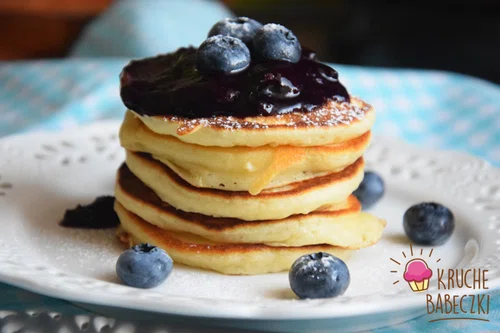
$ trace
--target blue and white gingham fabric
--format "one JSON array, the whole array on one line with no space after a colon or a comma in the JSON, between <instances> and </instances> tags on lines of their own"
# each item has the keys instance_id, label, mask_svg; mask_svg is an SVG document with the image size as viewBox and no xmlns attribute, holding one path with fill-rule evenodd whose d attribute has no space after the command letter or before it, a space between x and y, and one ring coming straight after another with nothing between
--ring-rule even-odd
<instances>
[{"instance_id":1,"label":"blue and white gingham fabric","mask_svg":"<svg viewBox=\"0 0 500 333\"><path fill-rule=\"evenodd\" d=\"M109 10L90 24L72 50L69 58L59 60L43 61L0 63L0 136L32 130L56 130L90 123L97 120L122 117L125 109L119 98L119 74L123 65L133 58L139 58L172 51L181 46L201 44L213 22L231 14L223 7L214 1L190 0L124 0L115 2ZM457 74L435 71L379 69L334 65L340 74L340 78L352 94L359 96L375 106L378 112L374 132L393 136L434 149L450 149L466 151L488 160L495 165L500 166L500 87L485 81ZM374 331L380 333L425 332L500 332L500 292L492 296L490 323L467 321L429 323L426 317ZM63 301L32 294L0 283L0 310L22 310L40 308L69 313L80 313L83 311Z\"/></svg>"}]
</instances>

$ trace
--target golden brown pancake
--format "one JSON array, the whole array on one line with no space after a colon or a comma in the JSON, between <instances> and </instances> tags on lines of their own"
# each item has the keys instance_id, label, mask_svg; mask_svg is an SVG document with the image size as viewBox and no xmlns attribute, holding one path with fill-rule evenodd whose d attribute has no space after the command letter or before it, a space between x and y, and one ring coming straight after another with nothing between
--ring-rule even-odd
<instances>
[{"instance_id":1,"label":"golden brown pancake","mask_svg":"<svg viewBox=\"0 0 500 333\"><path fill-rule=\"evenodd\" d=\"M115 194L116 200L129 211L162 229L195 234L212 241L227 243L262 243L273 246L300 246L314 244L329 244L353 249L357 249L371 245L380 239L383 230L386 222L366 213L360 213L361 205L353 194L345 201L305 215L301 214L279 220L247 221L231 218L217 218L195 213L188 213L177 209L164 202L129 170L125 164L118 170Z\"/></svg>"},{"instance_id":2,"label":"golden brown pancake","mask_svg":"<svg viewBox=\"0 0 500 333\"><path fill-rule=\"evenodd\" d=\"M186 143L170 135L162 135L152 132L131 112L127 112L120 130L120 141L122 146L130 151L147 153L166 164L187 182L196 187L216 188L228 191L248 191L253 194L258 194L262 189L283 186L293 182L314 178L320 173L340 171L357 160L365 151L370 141L370 135L369 131L356 138L340 143L322 146L300 147L295 147L287 145L276 147L269 146L253 147L211 147Z\"/></svg>"},{"instance_id":3,"label":"golden brown pancake","mask_svg":"<svg viewBox=\"0 0 500 333\"><path fill-rule=\"evenodd\" d=\"M127 246L146 242L164 249L172 258L175 264L181 264L216 271L224 274L241 275L263 274L288 270L296 259L303 255L320 251L329 253L345 260L350 251L344 248L326 245L314 245L299 247L274 247L261 244L236 244L214 243L194 235L164 230L148 223L136 215L127 210L116 201L115 209L121 221L121 225L117 232L118 238Z\"/></svg>"},{"instance_id":4,"label":"golden brown pancake","mask_svg":"<svg viewBox=\"0 0 500 333\"><path fill-rule=\"evenodd\" d=\"M242 118L238 118L227 116L220 116L212 118L198 118L192 119L175 116L143 116L136 114L146 126L156 133L174 136L185 142L199 145L224 147L243 146L257 147L267 145L319 146L343 142L357 137L370 130L375 120L375 111L372 106L355 97L351 97L351 103L332 101L311 112L295 112L274 116L262 116Z\"/></svg>"},{"instance_id":5,"label":"golden brown pancake","mask_svg":"<svg viewBox=\"0 0 500 333\"><path fill-rule=\"evenodd\" d=\"M256 196L244 191L224 191L212 189L194 187L178 176L164 164L154 160L150 155L127 152L126 157L126 163L132 172L164 201L180 210L218 217L228 217L246 220L261 220L280 219L297 214L305 214L323 207L344 201L358 186L362 179L364 163L362 157L342 171L276 188L264 190Z\"/></svg>"}]
</instances>

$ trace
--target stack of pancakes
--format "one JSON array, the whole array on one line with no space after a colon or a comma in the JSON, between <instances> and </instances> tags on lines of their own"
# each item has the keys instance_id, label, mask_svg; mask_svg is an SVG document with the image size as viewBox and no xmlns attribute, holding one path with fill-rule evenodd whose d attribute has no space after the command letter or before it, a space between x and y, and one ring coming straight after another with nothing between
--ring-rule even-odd
<instances>
[{"instance_id":1,"label":"stack of pancakes","mask_svg":"<svg viewBox=\"0 0 500 333\"><path fill-rule=\"evenodd\" d=\"M229 274L259 274L287 270L300 255L321 251L343 258L352 250L363 248L376 243L381 237L386 222L362 211L360 204L352 194L362 180L364 172L363 154L370 141L370 130L375 118L373 107L353 97L350 103L331 102L314 111L242 118L223 116L190 119L174 116L145 116L130 110L126 114L120 133L120 143L126 150L126 160L117 173L115 209L120 219L119 239L128 245L144 242L149 242L166 250L175 262Z\"/></svg>"}]
</instances>

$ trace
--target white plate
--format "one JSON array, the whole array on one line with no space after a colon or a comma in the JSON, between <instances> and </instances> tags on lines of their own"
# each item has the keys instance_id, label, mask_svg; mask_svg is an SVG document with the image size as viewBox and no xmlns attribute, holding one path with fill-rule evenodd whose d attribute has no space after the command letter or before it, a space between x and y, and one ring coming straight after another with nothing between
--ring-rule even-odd
<instances>
[{"instance_id":1,"label":"white plate","mask_svg":"<svg viewBox=\"0 0 500 333\"><path fill-rule=\"evenodd\" d=\"M348 262L352 283L344 296L333 299L299 301L295 299L289 287L286 273L236 277L198 270L177 265L169 280L160 287L150 290L135 289L119 284L114 272L115 262L122 249L111 230L82 230L61 228L58 224L66 209L92 201L96 196L113 193L115 171L124 158L116 136L119 123L103 122L87 127L60 133L37 133L7 138L0 141L0 280L43 294L77 302L157 312L162 314L246 320L246 326L254 320L280 321L282 329L286 323L312 320L340 326L350 322L350 329L387 325L387 316L396 322L417 316L425 307L424 294L411 292L402 278L402 268L389 259L393 258L404 263L402 251L409 256L410 248L402 228L402 215L410 205L423 201L438 201L451 208L457 218L457 226L452 238L446 245L434 248L432 257L428 258L431 248L423 248L422 255L433 269L440 268L470 267L488 269L490 291L500 284L500 171L473 157L459 153L422 150L390 138L376 138L366 156L369 168L382 174L386 183L386 194L373 213L386 218L389 223L383 238L377 245L357 252ZM413 246L414 256L420 256L421 247ZM429 292L436 292L434 282Z\"/></svg>"}]
</instances>

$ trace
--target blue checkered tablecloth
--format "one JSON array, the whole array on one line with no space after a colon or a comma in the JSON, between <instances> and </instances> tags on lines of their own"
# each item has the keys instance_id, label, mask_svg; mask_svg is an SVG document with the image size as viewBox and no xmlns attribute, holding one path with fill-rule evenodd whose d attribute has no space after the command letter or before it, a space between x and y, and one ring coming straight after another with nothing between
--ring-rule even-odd
<instances>
[{"instance_id":1,"label":"blue checkered tablecloth","mask_svg":"<svg viewBox=\"0 0 500 333\"><path fill-rule=\"evenodd\" d=\"M120 100L118 76L123 66L132 58L138 58L172 51L181 46L199 44L215 20L231 15L225 8L213 1L191 0L124 0L115 2L111 8L88 26L68 58L48 61L0 62L0 136L32 130L56 130L88 123L102 119L121 118L125 109ZM339 71L341 80L351 92L374 105L379 112L374 132L393 136L434 149L450 149L466 151L500 166L500 87L478 79L457 74L435 71L380 69L333 65ZM373 331L379 333L425 332L500 332L500 293L496 292L492 297L490 322L456 321L452 322L428 323L428 318L419 318L406 323ZM74 314L83 313L81 309L63 301L34 294L0 283L0 310L22 311L35 309Z\"/></svg>"}]
</instances>

